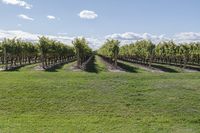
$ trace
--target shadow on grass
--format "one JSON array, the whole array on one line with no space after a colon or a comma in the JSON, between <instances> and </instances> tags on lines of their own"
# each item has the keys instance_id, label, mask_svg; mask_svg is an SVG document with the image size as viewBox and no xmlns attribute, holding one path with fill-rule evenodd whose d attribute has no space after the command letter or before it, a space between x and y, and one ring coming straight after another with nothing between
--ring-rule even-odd
<instances>
[{"instance_id":1,"label":"shadow on grass","mask_svg":"<svg viewBox=\"0 0 200 133\"><path fill-rule=\"evenodd\" d=\"M66 63L61 63L63 64L56 65L52 67L45 70L47 72L58 72L58 69L61 69L65 64Z\"/></svg>"},{"instance_id":2,"label":"shadow on grass","mask_svg":"<svg viewBox=\"0 0 200 133\"><path fill-rule=\"evenodd\" d=\"M180 72L174 69L170 68L169 67L157 64L153 64L152 67L160 70L166 72L174 73L178 73Z\"/></svg>"},{"instance_id":3,"label":"shadow on grass","mask_svg":"<svg viewBox=\"0 0 200 133\"><path fill-rule=\"evenodd\" d=\"M195 71L200 71L200 67L199 67L195 65L190 65L190 64L186 66L186 69L197 70ZM177 64L169 64L169 65L181 68L183 68L183 65ZM161 64L166 65L166 63L158 63L156 64Z\"/></svg>"},{"instance_id":4,"label":"shadow on grass","mask_svg":"<svg viewBox=\"0 0 200 133\"><path fill-rule=\"evenodd\" d=\"M31 64L26 64L24 65L18 66L7 68L9 69L4 71L13 72L17 72L23 67L30 65L33 65Z\"/></svg>"},{"instance_id":5,"label":"shadow on grass","mask_svg":"<svg viewBox=\"0 0 200 133\"><path fill-rule=\"evenodd\" d=\"M85 71L87 72L94 73L98 73L101 71L98 69L98 65L96 63L96 59L94 55L91 60L86 64L86 68Z\"/></svg>"},{"instance_id":6,"label":"shadow on grass","mask_svg":"<svg viewBox=\"0 0 200 133\"><path fill-rule=\"evenodd\" d=\"M56 65L45 70L47 72L58 72L59 69L62 69L65 64L68 64L75 61L76 60L72 60L70 61Z\"/></svg>"},{"instance_id":7,"label":"shadow on grass","mask_svg":"<svg viewBox=\"0 0 200 133\"><path fill-rule=\"evenodd\" d=\"M170 68L169 67L157 64L152 64L152 68L155 68L165 72L175 73L179 73L177 70ZM142 63L141 61L141 63L133 61L125 60L122 59L122 60L127 62L139 64L145 67L148 67L148 64Z\"/></svg>"},{"instance_id":8,"label":"shadow on grass","mask_svg":"<svg viewBox=\"0 0 200 133\"><path fill-rule=\"evenodd\" d=\"M200 71L200 67L187 66L186 68L189 69L193 70Z\"/></svg>"},{"instance_id":9,"label":"shadow on grass","mask_svg":"<svg viewBox=\"0 0 200 133\"><path fill-rule=\"evenodd\" d=\"M139 69L135 67L121 62L118 62L118 66L127 72L135 73L139 73L138 72L137 70Z\"/></svg>"}]
</instances>

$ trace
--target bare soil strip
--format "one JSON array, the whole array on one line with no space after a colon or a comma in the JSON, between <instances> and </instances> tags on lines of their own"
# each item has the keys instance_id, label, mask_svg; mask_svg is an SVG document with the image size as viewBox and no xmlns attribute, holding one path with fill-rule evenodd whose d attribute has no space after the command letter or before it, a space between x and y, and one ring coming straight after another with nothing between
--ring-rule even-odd
<instances>
[{"instance_id":1,"label":"bare soil strip","mask_svg":"<svg viewBox=\"0 0 200 133\"><path fill-rule=\"evenodd\" d=\"M125 62L128 62L132 64L136 67L143 69L143 70L155 73L161 73L166 72L161 70L162 69L152 68L154 67L149 68L149 67L144 65L135 63L127 60L128 61L124 60ZM123 61L123 60L119 60L122 61Z\"/></svg>"},{"instance_id":2,"label":"bare soil strip","mask_svg":"<svg viewBox=\"0 0 200 133\"><path fill-rule=\"evenodd\" d=\"M43 68L41 63L33 68L35 69L33 70L40 71L50 70L62 65L71 63L71 62L75 61L75 59L71 59L73 60L66 61L62 63L58 63L50 66L44 69L45 68Z\"/></svg>"},{"instance_id":3,"label":"bare soil strip","mask_svg":"<svg viewBox=\"0 0 200 133\"><path fill-rule=\"evenodd\" d=\"M161 73L166 72L159 69L153 68L151 66L151 68L147 66L134 63L131 63L135 65L134 66L138 67L144 70L155 73Z\"/></svg>"},{"instance_id":4,"label":"bare soil strip","mask_svg":"<svg viewBox=\"0 0 200 133\"><path fill-rule=\"evenodd\" d=\"M21 68L29 65L35 64L37 63L32 63L30 64L25 64L21 65L9 66L8 65L7 70L6 70L5 65L3 68L3 65L0 69L0 71L8 71L12 71L17 70Z\"/></svg>"},{"instance_id":5,"label":"bare soil strip","mask_svg":"<svg viewBox=\"0 0 200 133\"><path fill-rule=\"evenodd\" d=\"M71 66L70 69L71 70L77 72L82 71L86 69L86 66L91 60L94 56L93 54L89 59L82 64L81 68L77 67L77 64L76 63Z\"/></svg>"},{"instance_id":6,"label":"bare soil strip","mask_svg":"<svg viewBox=\"0 0 200 133\"><path fill-rule=\"evenodd\" d=\"M105 60L101 57L99 56L100 61L104 63L107 68L108 71L113 72L124 72L126 71L121 68L119 67L116 68L111 64Z\"/></svg>"},{"instance_id":7,"label":"bare soil strip","mask_svg":"<svg viewBox=\"0 0 200 133\"><path fill-rule=\"evenodd\" d=\"M199 68L197 67L195 67L190 65L186 66L190 68L183 68L182 66L173 64L172 65L168 64L158 63L155 64L159 64L172 67L180 69L182 72L199 72Z\"/></svg>"},{"instance_id":8,"label":"bare soil strip","mask_svg":"<svg viewBox=\"0 0 200 133\"><path fill-rule=\"evenodd\" d=\"M193 73L198 72L200 71L189 69L184 69L184 72L188 72Z\"/></svg>"}]
</instances>

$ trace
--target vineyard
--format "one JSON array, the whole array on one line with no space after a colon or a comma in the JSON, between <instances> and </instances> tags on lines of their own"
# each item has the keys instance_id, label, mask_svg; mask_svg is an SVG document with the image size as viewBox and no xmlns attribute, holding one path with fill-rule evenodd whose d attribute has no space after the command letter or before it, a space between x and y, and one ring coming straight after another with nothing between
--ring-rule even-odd
<instances>
[{"instance_id":1,"label":"vineyard","mask_svg":"<svg viewBox=\"0 0 200 133\"><path fill-rule=\"evenodd\" d=\"M36 63L40 63L40 67L45 70L49 69L58 65L72 61L77 60L77 65L75 66L79 69L85 69L85 67L89 62L95 54L89 46L87 40L83 38L77 38L72 42L73 46L66 45L60 42L52 40L48 38L44 37L40 37L38 43L25 42L19 39L4 39L0 44L0 63L2 70L10 70L27 65ZM193 70L200 70L200 43L182 44L176 44L172 41L166 42L161 42L156 45L150 41L146 40L142 40L128 45L124 45L120 47L120 42L117 40L107 40L103 46L96 53L106 62L112 65L114 69L118 69L118 60L139 64L143 66L148 67L153 69L154 64L164 64L179 67L185 69L187 68Z\"/></svg>"},{"instance_id":2,"label":"vineyard","mask_svg":"<svg viewBox=\"0 0 200 133\"><path fill-rule=\"evenodd\" d=\"M199 97L200 93L200 43L182 44L176 44L172 41L166 42L161 42L155 45L151 41L145 40L141 40L131 44L123 45L117 40L107 40L97 51L93 51L89 46L88 41L84 38L75 38L70 45L44 37L40 37L38 42L28 42L18 39L4 39L0 44L0 126L0 132L28 133L37 132L57 132L61 133L70 132L84 132L88 133L99 132L111 132L122 133L145 132L150 133L161 132L184 133L200 131Z\"/></svg>"},{"instance_id":3,"label":"vineyard","mask_svg":"<svg viewBox=\"0 0 200 133\"><path fill-rule=\"evenodd\" d=\"M142 40L131 44L120 46L120 42L117 40L107 40L100 49L95 52L90 48L86 39L84 38L77 38L72 41L73 46L64 44L60 42L52 40L48 38L44 37L40 37L38 43L25 42L19 39L4 39L0 44L0 64L1 70L10 70L22 67L26 65L34 64L39 63L40 65L38 66L40 69L47 70L59 65L61 65L73 61L77 60L76 68L79 69L85 70L87 65L94 56L96 54L100 56L104 61L114 69L118 69L122 70L119 61L128 62L139 65L148 69L160 69L155 65L165 65L177 67L182 69L186 69L191 70L200 71L200 43L180 44L176 44L172 41L166 42L161 42L156 45L150 41L146 40Z\"/></svg>"},{"instance_id":4,"label":"vineyard","mask_svg":"<svg viewBox=\"0 0 200 133\"><path fill-rule=\"evenodd\" d=\"M40 37L38 43L34 43L22 41L19 39L3 39L5 40L0 43L0 66L1 64L3 70L11 70L25 65L29 65L35 63L40 63L40 67L45 70L56 66L65 63L69 62L73 60L77 59L77 67L81 67L84 61L85 62L92 54L92 50L89 48L85 39L78 39L78 38L73 42L74 46L74 47L66 45L62 43L57 41L51 40L50 39L45 37Z\"/></svg>"},{"instance_id":5,"label":"vineyard","mask_svg":"<svg viewBox=\"0 0 200 133\"><path fill-rule=\"evenodd\" d=\"M115 66L116 69L117 65L117 60L121 60L130 62L143 65L143 66L147 66L152 69L153 65L151 64L163 64L175 66L185 69L186 68L197 70L200 70L200 43L182 44L176 44L172 41L166 42L161 42L157 45L153 44L151 41L145 40L137 41L137 42L119 47L119 42L116 40L107 40L107 42L102 46L98 52L98 54L104 58Z\"/></svg>"}]
</instances>

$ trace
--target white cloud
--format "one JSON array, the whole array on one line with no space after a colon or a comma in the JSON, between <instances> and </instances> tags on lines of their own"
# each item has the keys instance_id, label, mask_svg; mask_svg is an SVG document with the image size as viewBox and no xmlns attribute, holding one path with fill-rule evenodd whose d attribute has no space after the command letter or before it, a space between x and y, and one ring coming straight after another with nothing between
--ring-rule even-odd
<instances>
[{"instance_id":1,"label":"white cloud","mask_svg":"<svg viewBox=\"0 0 200 133\"><path fill-rule=\"evenodd\" d=\"M27 20L33 21L34 19L26 15L22 14L18 15L19 18Z\"/></svg>"},{"instance_id":2,"label":"white cloud","mask_svg":"<svg viewBox=\"0 0 200 133\"><path fill-rule=\"evenodd\" d=\"M196 33L192 32L175 34L175 35L171 37L167 37L163 35L159 35L159 36L146 33L142 34L140 34L129 32L125 32L127 33L119 34L115 34L109 35L104 38L88 37L86 37L87 41L89 42L89 46L95 50L101 47L105 41L105 39L111 39L109 38L121 40L120 41L121 43L121 45L128 44L134 42L138 40L147 39L152 41L155 43L157 43L161 41L173 40L178 43L181 42L194 42L200 41L200 33ZM36 42L40 39L37 37L44 36L41 34L35 34L18 30L13 30L9 31L5 30L0 30L0 41L1 41L5 38L15 38L13 37L19 38L26 41ZM66 44L72 45L71 43L73 39L77 37L73 36L68 36L65 34L58 34L56 35L43 35L45 36L58 41L62 42Z\"/></svg>"},{"instance_id":3,"label":"white cloud","mask_svg":"<svg viewBox=\"0 0 200 133\"><path fill-rule=\"evenodd\" d=\"M18 27L22 27L22 24L17 24Z\"/></svg>"},{"instance_id":4,"label":"white cloud","mask_svg":"<svg viewBox=\"0 0 200 133\"><path fill-rule=\"evenodd\" d=\"M21 39L27 41L33 42L37 42L39 39L39 37L44 36L41 34L35 34L27 32L26 32L19 30L12 30L8 31L4 30L0 30L0 40L3 40L5 38L9 38L11 39L17 37L15 38ZM71 42L75 37L59 36L49 35L43 35L45 36L50 38L51 39L52 39L63 42L64 43L70 44Z\"/></svg>"},{"instance_id":5,"label":"white cloud","mask_svg":"<svg viewBox=\"0 0 200 133\"><path fill-rule=\"evenodd\" d=\"M52 20L56 19L56 17L51 15L49 15L46 17L50 20Z\"/></svg>"},{"instance_id":6,"label":"white cloud","mask_svg":"<svg viewBox=\"0 0 200 133\"><path fill-rule=\"evenodd\" d=\"M31 9L32 7L32 5L27 3L27 2L20 0L3 0L1 1L5 4L8 4L15 5L23 7L27 9Z\"/></svg>"},{"instance_id":7,"label":"white cloud","mask_svg":"<svg viewBox=\"0 0 200 133\"><path fill-rule=\"evenodd\" d=\"M10 38L11 39L15 37L18 38L28 41L33 41L33 42L38 40L38 36L41 36L38 34L33 34L26 32L25 32L18 30L7 31L5 30L0 30L0 40L3 40L5 38Z\"/></svg>"},{"instance_id":8,"label":"white cloud","mask_svg":"<svg viewBox=\"0 0 200 133\"><path fill-rule=\"evenodd\" d=\"M25 41L36 42L38 42L39 38L39 37L44 36L49 37L51 39L59 41L69 45L73 45L71 43L76 37L65 36L61 35L49 35L35 34L27 32L26 32L19 30L13 30L9 31L5 30L0 30L0 41L1 41L5 38L9 38L11 39L17 37L15 38L21 39ZM92 38L88 37L86 38L89 43L89 46L94 49L98 49L101 45L102 44L104 43L99 40L95 38Z\"/></svg>"},{"instance_id":9,"label":"white cloud","mask_svg":"<svg viewBox=\"0 0 200 133\"><path fill-rule=\"evenodd\" d=\"M85 19L96 19L98 16L94 11L84 10L82 11L78 14L80 18Z\"/></svg>"},{"instance_id":10,"label":"white cloud","mask_svg":"<svg viewBox=\"0 0 200 133\"><path fill-rule=\"evenodd\" d=\"M173 37L176 42L181 42L179 43L184 42L200 42L200 31L199 33L191 32L183 32L181 33L175 34Z\"/></svg>"},{"instance_id":11,"label":"white cloud","mask_svg":"<svg viewBox=\"0 0 200 133\"><path fill-rule=\"evenodd\" d=\"M56 34L60 35L68 35L68 33L62 32Z\"/></svg>"},{"instance_id":12,"label":"white cloud","mask_svg":"<svg viewBox=\"0 0 200 133\"><path fill-rule=\"evenodd\" d=\"M96 50L100 48L103 44L105 40L103 39L95 38L91 37L87 37L89 38L86 38L89 43L89 46L94 50Z\"/></svg>"},{"instance_id":13,"label":"white cloud","mask_svg":"<svg viewBox=\"0 0 200 133\"><path fill-rule=\"evenodd\" d=\"M141 34L130 32L124 32L126 33L118 34L114 34L108 35L104 38L109 39L115 39L120 40L122 44L125 44L134 42L140 40L147 39L145 40L150 40L155 43L157 43L161 41L168 40L169 40L168 38L163 35L158 35L160 36L149 34L150 33L145 33Z\"/></svg>"}]
</instances>

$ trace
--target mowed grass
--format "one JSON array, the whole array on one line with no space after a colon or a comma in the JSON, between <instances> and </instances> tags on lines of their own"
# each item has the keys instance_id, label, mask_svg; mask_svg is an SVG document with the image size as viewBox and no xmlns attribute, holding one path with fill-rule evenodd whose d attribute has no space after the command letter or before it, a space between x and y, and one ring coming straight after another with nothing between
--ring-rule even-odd
<instances>
[{"instance_id":1,"label":"mowed grass","mask_svg":"<svg viewBox=\"0 0 200 133\"><path fill-rule=\"evenodd\" d=\"M200 133L200 73L153 73L141 71L137 73L117 72L115 73L107 72L104 64L97 58L96 65L98 65L99 72L74 72L70 70L70 64L64 65L55 71L49 72L36 71L32 69L34 66L28 66L17 71L11 72L0 72L0 132L11 133L60 133L135 133L196 133Z\"/></svg>"}]
</instances>

